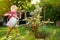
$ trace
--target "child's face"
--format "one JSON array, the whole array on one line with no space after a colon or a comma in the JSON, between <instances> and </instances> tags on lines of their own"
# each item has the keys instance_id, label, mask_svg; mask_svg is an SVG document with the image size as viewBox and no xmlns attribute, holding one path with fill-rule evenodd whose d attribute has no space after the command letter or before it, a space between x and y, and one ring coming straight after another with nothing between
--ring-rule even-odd
<instances>
[{"instance_id":1,"label":"child's face","mask_svg":"<svg viewBox=\"0 0 60 40\"><path fill-rule=\"evenodd\" d=\"M11 9L11 11L17 11L17 7L16 6L12 6Z\"/></svg>"},{"instance_id":2,"label":"child's face","mask_svg":"<svg viewBox=\"0 0 60 40\"><path fill-rule=\"evenodd\" d=\"M17 11L17 9L11 9L11 11Z\"/></svg>"}]
</instances>

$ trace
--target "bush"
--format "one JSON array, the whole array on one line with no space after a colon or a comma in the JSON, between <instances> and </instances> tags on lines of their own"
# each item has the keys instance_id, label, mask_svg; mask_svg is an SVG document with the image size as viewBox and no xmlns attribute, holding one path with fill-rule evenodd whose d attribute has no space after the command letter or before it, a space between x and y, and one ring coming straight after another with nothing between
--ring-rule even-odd
<instances>
[{"instance_id":1,"label":"bush","mask_svg":"<svg viewBox=\"0 0 60 40\"><path fill-rule=\"evenodd\" d=\"M37 31L39 31L37 32L41 35L40 36L45 38L49 36L50 35L50 31L47 27L46 25L42 25L44 26L40 26Z\"/></svg>"}]
</instances>

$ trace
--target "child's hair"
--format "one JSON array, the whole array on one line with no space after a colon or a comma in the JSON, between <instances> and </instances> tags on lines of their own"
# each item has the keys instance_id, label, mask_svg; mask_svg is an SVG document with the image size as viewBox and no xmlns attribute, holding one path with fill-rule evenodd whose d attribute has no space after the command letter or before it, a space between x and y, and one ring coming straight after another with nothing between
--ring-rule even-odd
<instances>
[{"instance_id":1,"label":"child's hair","mask_svg":"<svg viewBox=\"0 0 60 40\"><path fill-rule=\"evenodd\" d=\"M17 6L16 5L12 5L11 8L11 10L16 9L17 9Z\"/></svg>"}]
</instances>

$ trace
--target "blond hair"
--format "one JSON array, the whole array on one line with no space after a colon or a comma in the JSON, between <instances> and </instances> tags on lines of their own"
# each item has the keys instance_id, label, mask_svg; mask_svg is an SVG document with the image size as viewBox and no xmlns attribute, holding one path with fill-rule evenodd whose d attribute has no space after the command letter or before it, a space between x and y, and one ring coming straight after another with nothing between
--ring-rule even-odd
<instances>
[{"instance_id":1,"label":"blond hair","mask_svg":"<svg viewBox=\"0 0 60 40\"><path fill-rule=\"evenodd\" d=\"M17 9L17 6L16 5L12 5L11 8L11 10L13 10Z\"/></svg>"}]
</instances>

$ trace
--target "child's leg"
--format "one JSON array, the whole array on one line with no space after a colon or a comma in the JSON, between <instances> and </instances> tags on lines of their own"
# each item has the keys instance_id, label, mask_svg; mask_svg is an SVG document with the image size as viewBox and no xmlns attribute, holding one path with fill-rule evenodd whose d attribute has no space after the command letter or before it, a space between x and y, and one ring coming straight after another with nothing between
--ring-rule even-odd
<instances>
[{"instance_id":1,"label":"child's leg","mask_svg":"<svg viewBox=\"0 0 60 40\"><path fill-rule=\"evenodd\" d=\"M17 27L14 27L14 32L16 38L17 35Z\"/></svg>"},{"instance_id":2,"label":"child's leg","mask_svg":"<svg viewBox=\"0 0 60 40\"><path fill-rule=\"evenodd\" d=\"M8 39L10 33L12 29L13 28L8 27L7 36Z\"/></svg>"}]
</instances>

